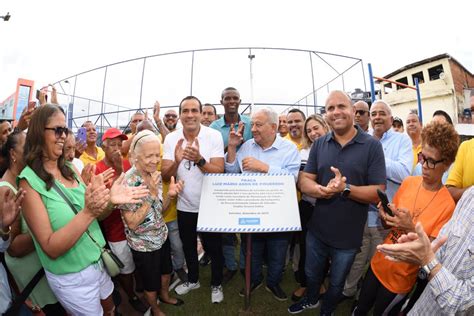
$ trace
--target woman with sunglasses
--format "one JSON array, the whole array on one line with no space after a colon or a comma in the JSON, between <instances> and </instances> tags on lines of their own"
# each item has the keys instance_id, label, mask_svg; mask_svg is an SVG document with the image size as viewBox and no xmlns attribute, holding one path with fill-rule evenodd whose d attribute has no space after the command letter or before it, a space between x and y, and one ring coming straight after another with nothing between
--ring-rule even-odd
<instances>
[{"instance_id":1,"label":"woman with sunglasses","mask_svg":"<svg viewBox=\"0 0 474 316\"><path fill-rule=\"evenodd\" d=\"M292 296L292 300L296 302L304 296L306 289L306 276L305 272L306 244L305 240L307 231L306 227L311 217L314 207L315 199L303 194L299 204L299 208L302 231L297 234L300 252L300 257L298 261L298 269L295 273L296 277L300 284L300 287L293 292ZM303 149L300 151L301 161L300 171L304 170L309 154L312 145L319 137L323 136L329 132L329 126L321 115L313 114L308 117L304 123L303 142Z\"/></svg>"},{"instance_id":2,"label":"woman with sunglasses","mask_svg":"<svg viewBox=\"0 0 474 316\"><path fill-rule=\"evenodd\" d=\"M5 261L14 278L19 290L22 291L35 275L42 267L34 247L33 241L30 234L27 226L22 216L18 216L14 223L11 226L10 241L10 245L5 256ZM3 196L6 191L10 191L16 195L18 191L16 180L20 172L24 168L23 157L23 148L25 143L26 133L16 131L9 135L4 145L1 149L1 154L5 159L4 163L0 166L0 174L6 169L0 182L0 196ZM42 277L29 296L32 304L32 310L37 311L41 310L47 315L65 315L65 311L59 303L48 285L46 278Z\"/></svg>"},{"instance_id":3,"label":"woman with sunglasses","mask_svg":"<svg viewBox=\"0 0 474 316\"><path fill-rule=\"evenodd\" d=\"M422 176L408 176L402 183L389 206L393 214L386 213L379 202L379 212L383 223L391 229L383 243L388 244L394 244L402 234L415 231L415 223L421 222L426 233L432 240L436 238L441 228L451 217L455 207L454 201L442 181L443 174L455 159L459 141L458 135L451 125L432 122L423 128L421 136L422 140L421 160L422 164ZM400 303L411 290L417 278L420 267L412 264L395 262L391 261L378 251L372 259L361 290L357 307L354 311L354 315L366 315L374 306L373 315L397 315L401 307Z\"/></svg>"},{"instance_id":4,"label":"woman with sunglasses","mask_svg":"<svg viewBox=\"0 0 474 316\"><path fill-rule=\"evenodd\" d=\"M166 224L162 215L162 211L168 208L172 199L175 199L183 187L183 181L175 182L172 176L169 186L168 193L162 201L161 174L156 170L161 158L161 141L151 130L144 130L135 135L130 147L130 152L132 167L125 175L125 180L128 186L133 187L144 184L150 189L150 195L144 198L137 204L126 204L119 206L125 227L125 233L133 256L137 271L143 281L145 298L150 306L152 315L164 315L157 303L157 292L160 291L160 301L177 306L182 305L184 301L169 297L169 277L162 278L162 275L170 276L172 269L170 243L167 237L168 231Z\"/></svg>"},{"instance_id":5,"label":"woman with sunglasses","mask_svg":"<svg viewBox=\"0 0 474 316\"><path fill-rule=\"evenodd\" d=\"M106 188L100 175L92 178L92 182L86 188L79 174L63 155L63 149L68 132L64 112L60 106L47 104L36 109L31 119L24 147L24 157L25 167L19 176L19 186L26 191L22 213L31 232L36 250L49 284L55 295L67 312L72 315L113 315L115 309L111 296L113 285L101 261L101 249L106 243L98 225L97 218L106 214L113 204L134 203L140 198L148 194L148 190L142 187L130 188L122 184L123 174L113 185L110 190Z\"/></svg>"}]
</instances>

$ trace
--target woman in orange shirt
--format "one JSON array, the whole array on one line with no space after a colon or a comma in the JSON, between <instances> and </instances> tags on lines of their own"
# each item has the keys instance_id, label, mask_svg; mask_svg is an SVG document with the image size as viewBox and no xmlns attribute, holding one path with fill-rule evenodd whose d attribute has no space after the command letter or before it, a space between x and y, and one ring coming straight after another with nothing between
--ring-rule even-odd
<instances>
[{"instance_id":1,"label":"woman in orange shirt","mask_svg":"<svg viewBox=\"0 0 474 316\"><path fill-rule=\"evenodd\" d=\"M379 204L380 215L386 226L393 227L383 243L395 243L402 234L415 231L415 225L419 220L423 225L425 231L432 239L436 238L441 228L451 217L455 207L454 201L446 188L442 183L442 175L449 167L455 158L459 142L458 134L451 125L433 122L424 127L422 134L422 176L410 176L403 181L390 206L394 216L387 214ZM354 311L354 315L366 315L374 306L373 315L397 315L399 307L394 308L410 291L415 283L420 267L412 264L390 261L382 253L378 252L373 257L362 287L357 307Z\"/></svg>"}]
</instances>

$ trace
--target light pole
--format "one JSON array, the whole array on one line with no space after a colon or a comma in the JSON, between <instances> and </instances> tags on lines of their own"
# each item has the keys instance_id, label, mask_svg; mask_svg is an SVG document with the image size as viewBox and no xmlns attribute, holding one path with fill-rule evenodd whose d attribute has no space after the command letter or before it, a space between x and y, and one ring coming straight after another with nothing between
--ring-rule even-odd
<instances>
[{"instance_id":1,"label":"light pole","mask_svg":"<svg viewBox=\"0 0 474 316\"><path fill-rule=\"evenodd\" d=\"M9 20L11 16L9 13L9 12L4 16L0 16L0 19L2 19L6 22L9 21Z\"/></svg>"}]
</instances>

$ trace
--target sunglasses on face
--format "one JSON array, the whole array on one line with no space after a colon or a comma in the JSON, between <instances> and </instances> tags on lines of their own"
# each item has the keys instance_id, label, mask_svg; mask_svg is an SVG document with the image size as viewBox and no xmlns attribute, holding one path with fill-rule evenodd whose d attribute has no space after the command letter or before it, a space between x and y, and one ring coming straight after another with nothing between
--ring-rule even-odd
<instances>
[{"instance_id":1,"label":"sunglasses on face","mask_svg":"<svg viewBox=\"0 0 474 316\"><path fill-rule=\"evenodd\" d=\"M67 137L69 133L69 129L66 127L62 127L58 126L58 127L51 128L45 127L45 130L49 130L54 131L55 135L55 136L58 140L63 134L64 133L66 137Z\"/></svg>"},{"instance_id":2,"label":"sunglasses on face","mask_svg":"<svg viewBox=\"0 0 474 316\"><path fill-rule=\"evenodd\" d=\"M171 114L166 114L165 117L168 118L177 118L177 115Z\"/></svg>"},{"instance_id":3,"label":"sunglasses on face","mask_svg":"<svg viewBox=\"0 0 474 316\"><path fill-rule=\"evenodd\" d=\"M364 114L369 112L370 111L362 110L357 110L355 111L356 115L362 115L360 116L364 115Z\"/></svg>"}]
</instances>

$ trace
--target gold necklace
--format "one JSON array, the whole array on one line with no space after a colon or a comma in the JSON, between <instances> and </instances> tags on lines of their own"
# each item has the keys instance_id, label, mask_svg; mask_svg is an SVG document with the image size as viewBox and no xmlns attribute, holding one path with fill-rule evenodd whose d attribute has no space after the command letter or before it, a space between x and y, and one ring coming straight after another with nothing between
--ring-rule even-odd
<instances>
[{"instance_id":1,"label":"gold necklace","mask_svg":"<svg viewBox=\"0 0 474 316\"><path fill-rule=\"evenodd\" d=\"M441 190L442 186L438 189L429 202L417 213L415 212L416 210L416 204L418 196L419 193L423 182L421 182L418 188L413 206L413 221L416 222L416 220L427 208L436 197L440 190Z\"/></svg>"}]
</instances>

